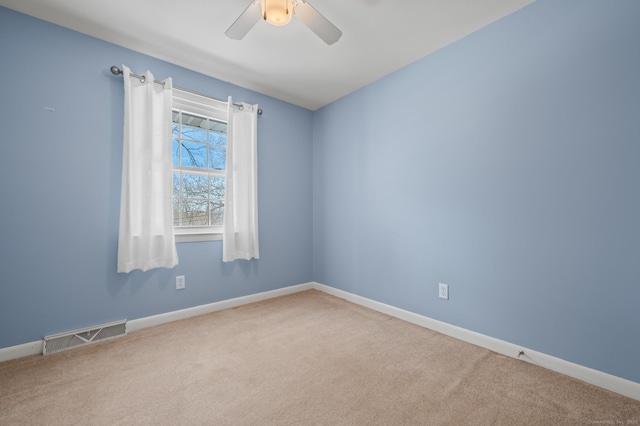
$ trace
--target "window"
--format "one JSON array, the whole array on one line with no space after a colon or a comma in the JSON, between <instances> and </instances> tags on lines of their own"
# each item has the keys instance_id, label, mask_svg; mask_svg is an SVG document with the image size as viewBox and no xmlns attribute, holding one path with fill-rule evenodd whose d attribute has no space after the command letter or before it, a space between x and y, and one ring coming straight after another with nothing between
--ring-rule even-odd
<instances>
[{"instance_id":1,"label":"window","mask_svg":"<svg viewBox=\"0 0 640 426\"><path fill-rule=\"evenodd\" d=\"M224 206L226 167L227 129L227 103L180 90L174 88L172 117L173 189L173 204L174 230L177 242L210 240L221 238L224 215Z\"/></svg>"}]
</instances>

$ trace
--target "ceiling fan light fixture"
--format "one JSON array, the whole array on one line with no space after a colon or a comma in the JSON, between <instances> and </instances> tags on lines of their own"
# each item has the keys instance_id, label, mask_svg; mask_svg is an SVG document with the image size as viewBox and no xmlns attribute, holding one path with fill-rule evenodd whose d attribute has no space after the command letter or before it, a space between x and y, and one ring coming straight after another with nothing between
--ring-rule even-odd
<instances>
[{"instance_id":1,"label":"ceiling fan light fixture","mask_svg":"<svg viewBox=\"0 0 640 426\"><path fill-rule=\"evenodd\" d=\"M292 13L293 13L292 0L261 0L262 11L263 19L275 26L283 26L287 24L291 21Z\"/></svg>"},{"instance_id":2,"label":"ceiling fan light fixture","mask_svg":"<svg viewBox=\"0 0 640 426\"><path fill-rule=\"evenodd\" d=\"M225 32L228 37L234 40L241 40L261 18L276 26L282 26L288 24L291 20L293 15L328 45L332 45L340 39L342 32L333 24L305 0L259 0L252 0L249 5Z\"/></svg>"}]
</instances>

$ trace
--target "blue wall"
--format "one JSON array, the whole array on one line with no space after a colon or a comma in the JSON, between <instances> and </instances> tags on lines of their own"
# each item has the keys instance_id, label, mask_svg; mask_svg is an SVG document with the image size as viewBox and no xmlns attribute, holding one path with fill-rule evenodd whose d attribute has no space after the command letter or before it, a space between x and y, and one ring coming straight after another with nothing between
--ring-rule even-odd
<instances>
[{"instance_id":1,"label":"blue wall","mask_svg":"<svg viewBox=\"0 0 640 426\"><path fill-rule=\"evenodd\" d=\"M0 55L2 62L0 85L0 138L3 148L0 182L1 217L0 228L0 348L38 340L45 335L125 318L133 319L311 281L312 277L312 177L312 112L149 57L0 7ZM261 260L221 263L221 241L177 244L180 266L143 273L116 274L116 264L122 148L123 106L123 81L109 72L109 66L124 64L140 74L149 68L158 80L171 76L175 85L223 99L230 95L236 100L259 104L266 112L259 119L259 216ZM186 275L186 290L175 291L175 275Z\"/></svg>"},{"instance_id":2,"label":"blue wall","mask_svg":"<svg viewBox=\"0 0 640 426\"><path fill-rule=\"evenodd\" d=\"M640 97L640 1L539 0L529 6L314 113L314 280L319 282L640 383ZM450 284L450 301L437 298L437 283Z\"/></svg>"}]
</instances>

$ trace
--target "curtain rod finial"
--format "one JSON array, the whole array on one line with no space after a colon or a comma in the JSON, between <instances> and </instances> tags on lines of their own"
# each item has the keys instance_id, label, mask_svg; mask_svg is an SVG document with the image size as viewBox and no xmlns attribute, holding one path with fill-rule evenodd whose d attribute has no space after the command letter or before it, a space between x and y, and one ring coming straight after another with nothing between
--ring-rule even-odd
<instances>
[{"instance_id":1,"label":"curtain rod finial","mask_svg":"<svg viewBox=\"0 0 640 426\"><path fill-rule=\"evenodd\" d=\"M118 75L122 74L122 72L118 67L114 65L115 66L111 66L110 70L114 75Z\"/></svg>"}]
</instances>

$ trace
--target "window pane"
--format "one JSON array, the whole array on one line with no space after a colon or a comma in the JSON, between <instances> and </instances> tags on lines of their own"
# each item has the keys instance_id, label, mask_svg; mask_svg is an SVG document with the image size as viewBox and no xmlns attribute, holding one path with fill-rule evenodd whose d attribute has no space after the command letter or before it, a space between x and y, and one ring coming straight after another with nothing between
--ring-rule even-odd
<instances>
[{"instance_id":1,"label":"window pane","mask_svg":"<svg viewBox=\"0 0 640 426\"><path fill-rule=\"evenodd\" d=\"M182 196L185 198L201 198L205 201L208 201L209 195L208 177L194 174L182 173Z\"/></svg>"},{"instance_id":2,"label":"window pane","mask_svg":"<svg viewBox=\"0 0 640 426\"><path fill-rule=\"evenodd\" d=\"M219 133L226 134L227 130L227 123L225 122L210 118L209 125L209 127L208 127L211 132L215 132Z\"/></svg>"},{"instance_id":3,"label":"window pane","mask_svg":"<svg viewBox=\"0 0 640 426\"><path fill-rule=\"evenodd\" d=\"M180 144L178 140L173 140L172 143L172 149L173 165L179 165L179 154Z\"/></svg>"},{"instance_id":4,"label":"window pane","mask_svg":"<svg viewBox=\"0 0 640 426\"><path fill-rule=\"evenodd\" d=\"M219 177L211 177L211 200L218 199L224 199L225 193L225 178Z\"/></svg>"},{"instance_id":5,"label":"window pane","mask_svg":"<svg viewBox=\"0 0 640 426\"><path fill-rule=\"evenodd\" d=\"M209 146L209 162L208 166L212 169L223 170L226 168L226 148L218 146Z\"/></svg>"},{"instance_id":6,"label":"window pane","mask_svg":"<svg viewBox=\"0 0 640 426\"><path fill-rule=\"evenodd\" d=\"M209 202L205 200L195 199L183 199L181 207L182 222L181 226L208 226L208 207Z\"/></svg>"},{"instance_id":7,"label":"window pane","mask_svg":"<svg viewBox=\"0 0 640 426\"><path fill-rule=\"evenodd\" d=\"M207 130L209 126L206 118L193 115L182 112L182 138L185 139L203 142L207 142Z\"/></svg>"},{"instance_id":8,"label":"window pane","mask_svg":"<svg viewBox=\"0 0 640 426\"><path fill-rule=\"evenodd\" d=\"M223 226L224 208L224 201L216 201L212 203L211 201L209 215L210 213L210 225L215 226Z\"/></svg>"},{"instance_id":9,"label":"window pane","mask_svg":"<svg viewBox=\"0 0 640 426\"><path fill-rule=\"evenodd\" d=\"M225 133L211 132L209 134L209 143L218 145L225 146L227 145L226 124L224 124L225 128L225 130L224 128Z\"/></svg>"},{"instance_id":10,"label":"window pane","mask_svg":"<svg viewBox=\"0 0 640 426\"><path fill-rule=\"evenodd\" d=\"M207 153L205 144L190 142L183 141L181 145L182 145L182 166L195 167L202 168L206 168L207 164L207 159L206 157Z\"/></svg>"},{"instance_id":11,"label":"window pane","mask_svg":"<svg viewBox=\"0 0 640 426\"><path fill-rule=\"evenodd\" d=\"M203 142L207 142L207 133L205 129L197 128L189 126L183 125L182 128L182 139L186 140L190 140Z\"/></svg>"},{"instance_id":12,"label":"window pane","mask_svg":"<svg viewBox=\"0 0 640 426\"><path fill-rule=\"evenodd\" d=\"M180 202L178 198L174 196L173 201L173 222L174 226L181 226L181 221L180 210L179 205L180 207ZM175 190L174 193L175 195Z\"/></svg>"},{"instance_id":13,"label":"window pane","mask_svg":"<svg viewBox=\"0 0 640 426\"><path fill-rule=\"evenodd\" d=\"M173 198L175 199L179 198L180 194L180 174L174 172L173 175Z\"/></svg>"}]
</instances>

